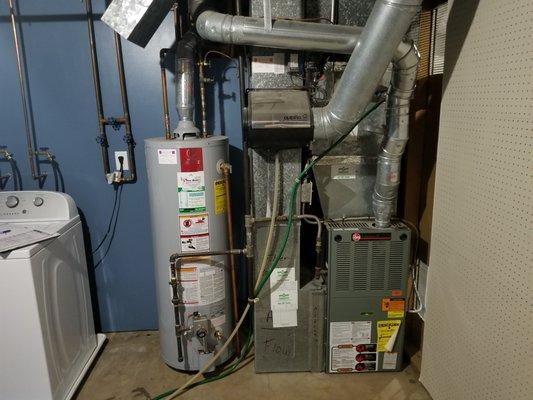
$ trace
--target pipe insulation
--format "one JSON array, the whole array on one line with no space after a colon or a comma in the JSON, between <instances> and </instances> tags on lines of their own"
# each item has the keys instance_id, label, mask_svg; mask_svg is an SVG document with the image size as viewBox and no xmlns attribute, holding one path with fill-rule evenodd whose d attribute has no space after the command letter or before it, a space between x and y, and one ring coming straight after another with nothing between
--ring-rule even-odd
<instances>
[{"instance_id":1,"label":"pipe insulation","mask_svg":"<svg viewBox=\"0 0 533 400\"><path fill-rule=\"evenodd\" d=\"M176 107L179 117L178 124L174 132L179 137L189 134L197 135L199 130L194 123L194 107L195 103L194 94L195 62L197 43L197 35L189 31L180 40L177 46L175 63L176 89Z\"/></svg>"},{"instance_id":2,"label":"pipe insulation","mask_svg":"<svg viewBox=\"0 0 533 400\"><path fill-rule=\"evenodd\" d=\"M271 31L264 30L262 19L227 15L209 11L201 13L196 22L197 31L202 38L216 42L286 49L352 54L335 92L327 106L313 109L314 127L314 139L324 139L335 138L353 129L354 124L367 107L379 82L392 58L393 70L387 110L387 133L379 156L377 178L373 196L373 211L379 226L388 226L393 211L398 189L401 158L408 138L409 105L415 82L419 56L414 44L401 41L420 8L421 0L377 0L364 28L286 20L275 20Z\"/></svg>"}]
</instances>

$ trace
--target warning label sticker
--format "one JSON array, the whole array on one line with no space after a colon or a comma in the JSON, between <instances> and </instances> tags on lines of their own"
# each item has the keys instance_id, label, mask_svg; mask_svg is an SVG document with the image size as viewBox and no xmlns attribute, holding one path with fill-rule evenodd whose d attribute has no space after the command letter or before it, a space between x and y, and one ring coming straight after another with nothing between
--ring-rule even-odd
<instances>
[{"instance_id":1,"label":"warning label sticker","mask_svg":"<svg viewBox=\"0 0 533 400\"><path fill-rule=\"evenodd\" d=\"M381 307L383 312L387 312L387 318L403 318L405 314L405 298L383 298L381 303Z\"/></svg>"},{"instance_id":2,"label":"warning label sticker","mask_svg":"<svg viewBox=\"0 0 533 400\"><path fill-rule=\"evenodd\" d=\"M387 318L403 318L405 314L404 310L405 310L405 298L383 298L381 303L381 307L383 312L387 312Z\"/></svg>"},{"instance_id":3,"label":"warning label sticker","mask_svg":"<svg viewBox=\"0 0 533 400\"><path fill-rule=\"evenodd\" d=\"M224 180L214 180L214 194L215 210L215 214L219 215L220 214L224 214L226 211L226 195L225 184Z\"/></svg>"},{"instance_id":4,"label":"warning label sticker","mask_svg":"<svg viewBox=\"0 0 533 400\"><path fill-rule=\"evenodd\" d=\"M209 231L208 213L201 213L203 214L191 215L183 215L179 216L180 232L181 236L186 236L207 234Z\"/></svg>"},{"instance_id":5,"label":"warning label sticker","mask_svg":"<svg viewBox=\"0 0 533 400\"><path fill-rule=\"evenodd\" d=\"M330 372L344 373L349 372L362 372L377 371L377 359L376 344L372 343L364 344L351 344L334 346L330 347Z\"/></svg>"},{"instance_id":6,"label":"warning label sticker","mask_svg":"<svg viewBox=\"0 0 533 400\"><path fill-rule=\"evenodd\" d=\"M202 148L180 148L179 151L181 172L195 172L204 170L203 165L203 155Z\"/></svg>"},{"instance_id":7,"label":"warning label sticker","mask_svg":"<svg viewBox=\"0 0 533 400\"><path fill-rule=\"evenodd\" d=\"M378 350L378 352L383 352L387 351L389 352L393 350L400 327L402 320L388 320L386 321L377 321Z\"/></svg>"},{"instance_id":8,"label":"warning label sticker","mask_svg":"<svg viewBox=\"0 0 533 400\"><path fill-rule=\"evenodd\" d=\"M192 263L180 268L178 276L181 289L181 303L188 304L207 305L215 303L224 299L225 295L225 277L223 267L217 265L213 266L208 264L196 263Z\"/></svg>"},{"instance_id":9,"label":"warning label sticker","mask_svg":"<svg viewBox=\"0 0 533 400\"><path fill-rule=\"evenodd\" d=\"M181 245L181 251L184 252L207 251L210 249L209 234L205 234L201 235L195 235L189 236L185 235L181 235L180 239Z\"/></svg>"},{"instance_id":10,"label":"warning label sticker","mask_svg":"<svg viewBox=\"0 0 533 400\"><path fill-rule=\"evenodd\" d=\"M336 345L351 344L370 343L371 341L372 321L346 321L344 322L334 322L330 323L330 345L334 346Z\"/></svg>"},{"instance_id":11,"label":"warning label sticker","mask_svg":"<svg viewBox=\"0 0 533 400\"><path fill-rule=\"evenodd\" d=\"M405 309L405 299L403 298L383 298L382 301L382 311L404 311Z\"/></svg>"}]
</instances>

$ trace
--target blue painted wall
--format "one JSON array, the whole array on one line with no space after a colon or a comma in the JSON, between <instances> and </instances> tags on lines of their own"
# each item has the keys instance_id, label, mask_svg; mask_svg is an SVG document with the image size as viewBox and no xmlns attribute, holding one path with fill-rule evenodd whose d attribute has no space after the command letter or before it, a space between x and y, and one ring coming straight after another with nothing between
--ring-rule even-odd
<instances>
[{"instance_id":1,"label":"blue painted wall","mask_svg":"<svg viewBox=\"0 0 533 400\"><path fill-rule=\"evenodd\" d=\"M68 0L26 0L20 2L20 15L32 112L35 127L37 147L49 147L56 157L64 184L64 191L75 199L87 223L89 238L93 249L106 232L114 197L113 188L105 183L96 136L98 131L83 2ZM102 331L157 329L157 317L150 227L143 142L144 138L163 135L158 49L171 46L174 42L172 19L170 14L145 49L124 41L123 45L133 133L137 142L136 153L139 178L137 183L124 186L116 233L108 255L95 271L96 293ZM0 9L0 145L6 145L13 152L21 174L23 190L37 189L39 184L30 177L14 50L6 3L2 2ZM242 195L240 168L241 126L235 63L216 59L206 72L217 80L208 87L209 125L214 134L224 131L230 138L232 162L235 166L234 185L237 196ZM112 31L101 22L95 22L106 117L122 115L115 62ZM109 129L110 151L124 150L123 133ZM55 190L56 184L50 164L41 163L42 170L48 174L42 189ZM172 110L174 105L173 75L168 73L168 82ZM94 12L98 15L104 11L103 1L94 0ZM7 163L0 163L0 173L9 173ZM105 245L93 256L96 261L104 254ZM3 190L12 190L13 181L9 181ZM171 116L174 125L177 118L174 111Z\"/></svg>"}]
</instances>

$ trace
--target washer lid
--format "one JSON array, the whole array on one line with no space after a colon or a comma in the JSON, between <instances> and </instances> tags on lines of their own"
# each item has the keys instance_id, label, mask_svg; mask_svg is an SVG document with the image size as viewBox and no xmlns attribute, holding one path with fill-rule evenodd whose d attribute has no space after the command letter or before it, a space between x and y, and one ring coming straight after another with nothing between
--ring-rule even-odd
<instances>
[{"instance_id":1,"label":"washer lid","mask_svg":"<svg viewBox=\"0 0 533 400\"><path fill-rule=\"evenodd\" d=\"M79 221L79 216L77 216L69 221L42 221L29 223L27 222L10 222L10 225L15 225L39 230L51 234L57 234L61 235L67 231ZM54 236L54 238L13 250L8 252L0 253L0 263L2 260L21 259L29 258L44 248L51 244L55 240L59 238ZM0 267L1 269L1 262Z\"/></svg>"}]
</instances>

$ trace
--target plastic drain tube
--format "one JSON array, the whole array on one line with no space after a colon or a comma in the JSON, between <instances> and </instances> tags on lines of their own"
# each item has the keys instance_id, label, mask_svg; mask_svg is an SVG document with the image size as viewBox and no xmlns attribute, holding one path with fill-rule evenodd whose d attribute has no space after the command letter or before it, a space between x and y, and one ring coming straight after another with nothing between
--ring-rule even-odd
<instances>
[{"instance_id":1,"label":"plastic drain tube","mask_svg":"<svg viewBox=\"0 0 533 400\"><path fill-rule=\"evenodd\" d=\"M317 163L346 138L357 125L382 104L386 100L382 99L372 105L357 121L352 128L346 133L342 135L331 145L323 152L310 162L298 176L293 184L291 188L287 227L282 243L278 250L275 258L263 276L259 276L253 298L250 300L235 327L223 346L202 368L183 385L176 390L172 390L155 397L153 400L157 400L162 399L168 396L168 400L174 399L188 389L223 378L235 371L246 355L251 343L251 337L249 338L238 359L227 370L222 371L220 375L195 382L195 380L206 372L214 363L229 345L235 335L238 331L252 306L258 299L260 293L284 254L291 234L298 189L302 180Z\"/></svg>"}]
</instances>

